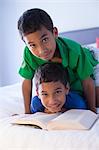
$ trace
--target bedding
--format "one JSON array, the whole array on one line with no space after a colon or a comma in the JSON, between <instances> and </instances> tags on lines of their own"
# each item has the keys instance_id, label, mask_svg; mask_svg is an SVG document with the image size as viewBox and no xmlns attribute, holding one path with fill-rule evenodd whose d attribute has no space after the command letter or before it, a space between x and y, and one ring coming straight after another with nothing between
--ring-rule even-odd
<instances>
[{"instance_id":1,"label":"bedding","mask_svg":"<svg viewBox=\"0 0 99 150\"><path fill-rule=\"evenodd\" d=\"M22 97L21 88L22 84L20 83L18 83L13 85L0 88L0 150L98 150L99 148L99 120L96 121L96 122L90 130L84 130L86 131L78 130L73 130L53 131L49 131L38 129L36 129L31 126L17 125L13 125L11 124L11 120L17 116L12 117L13 114L20 114L24 113L23 99Z\"/></svg>"}]
</instances>

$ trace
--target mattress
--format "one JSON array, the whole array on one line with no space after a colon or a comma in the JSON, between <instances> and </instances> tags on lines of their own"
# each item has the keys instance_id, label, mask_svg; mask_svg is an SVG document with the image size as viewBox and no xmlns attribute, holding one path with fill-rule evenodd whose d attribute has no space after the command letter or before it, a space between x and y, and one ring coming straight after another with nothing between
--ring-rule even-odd
<instances>
[{"instance_id":1,"label":"mattress","mask_svg":"<svg viewBox=\"0 0 99 150\"><path fill-rule=\"evenodd\" d=\"M12 119L14 114L20 114L24 113L24 108L22 94L21 90L22 86L22 83L17 83L15 84L10 86L2 87L0 89L0 150L99 150L99 121L98 119L90 130L65 130L57 131L59 130L53 131L49 131L38 129L33 128L32 126L16 125L12 125L11 122Z\"/></svg>"}]
</instances>

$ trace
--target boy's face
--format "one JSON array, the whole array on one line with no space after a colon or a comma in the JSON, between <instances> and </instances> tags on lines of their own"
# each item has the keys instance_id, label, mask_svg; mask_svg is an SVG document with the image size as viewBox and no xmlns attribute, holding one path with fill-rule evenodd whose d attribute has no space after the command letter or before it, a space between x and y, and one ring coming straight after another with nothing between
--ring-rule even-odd
<instances>
[{"instance_id":1,"label":"boy's face","mask_svg":"<svg viewBox=\"0 0 99 150\"><path fill-rule=\"evenodd\" d=\"M47 83L45 82L41 83L38 87L38 95L41 100L42 103L46 110L47 108L48 112L53 113L62 111L61 110L63 105L64 105L66 98L66 94L68 94L69 88L64 86L60 81L56 81L58 82L47 82Z\"/></svg>"},{"instance_id":2,"label":"boy's face","mask_svg":"<svg viewBox=\"0 0 99 150\"><path fill-rule=\"evenodd\" d=\"M28 34L23 37L23 38L25 42L32 54L44 60L50 60L53 56L56 48L56 44L55 37L56 39L58 35L57 28L53 28L53 33L45 28L46 27L42 27L41 29L33 33Z\"/></svg>"}]
</instances>

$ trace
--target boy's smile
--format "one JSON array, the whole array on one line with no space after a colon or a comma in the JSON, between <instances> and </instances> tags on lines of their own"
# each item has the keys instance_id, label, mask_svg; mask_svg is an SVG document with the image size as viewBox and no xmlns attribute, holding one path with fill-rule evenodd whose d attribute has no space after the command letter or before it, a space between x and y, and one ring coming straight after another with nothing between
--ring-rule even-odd
<instances>
[{"instance_id":1,"label":"boy's smile","mask_svg":"<svg viewBox=\"0 0 99 150\"><path fill-rule=\"evenodd\" d=\"M24 40L26 44L29 48L29 49L34 56L35 54L35 56L45 60L49 60L52 59L53 56L55 52L56 47L56 43L55 39L58 35L57 29L55 28L53 29L53 33L45 28L46 27L41 27L41 29L33 33L28 34L24 36Z\"/></svg>"},{"instance_id":2,"label":"boy's smile","mask_svg":"<svg viewBox=\"0 0 99 150\"><path fill-rule=\"evenodd\" d=\"M46 109L53 113L61 111L62 108L65 102L66 98L66 94L68 94L68 90L70 89L66 88L65 87L60 81L56 81L58 82L44 82L39 85L38 90L38 95L41 100L42 103Z\"/></svg>"}]
</instances>

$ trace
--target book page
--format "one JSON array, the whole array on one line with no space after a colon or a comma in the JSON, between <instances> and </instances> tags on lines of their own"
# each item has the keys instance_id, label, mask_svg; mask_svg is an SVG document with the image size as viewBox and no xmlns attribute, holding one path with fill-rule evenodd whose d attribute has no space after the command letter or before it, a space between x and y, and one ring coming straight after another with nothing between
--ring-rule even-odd
<instances>
[{"instance_id":1,"label":"book page","mask_svg":"<svg viewBox=\"0 0 99 150\"><path fill-rule=\"evenodd\" d=\"M49 121L60 115L60 113L49 114L41 112L39 112L32 114L28 114L18 115L12 122L13 124L17 124L30 125L36 125L42 128L42 129L46 129L46 126Z\"/></svg>"},{"instance_id":2,"label":"book page","mask_svg":"<svg viewBox=\"0 0 99 150\"><path fill-rule=\"evenodd\" d=\"M76 109L73 109L69 110L65 112L56 118L50 121L47 127L49 131L50 130L55 130L70 129L75 129L79 130L83 129L87 129L91 128L91 127L96 120L98 116L97 115L97 114L89 110Z\"/></svg>"}]
</instances>

